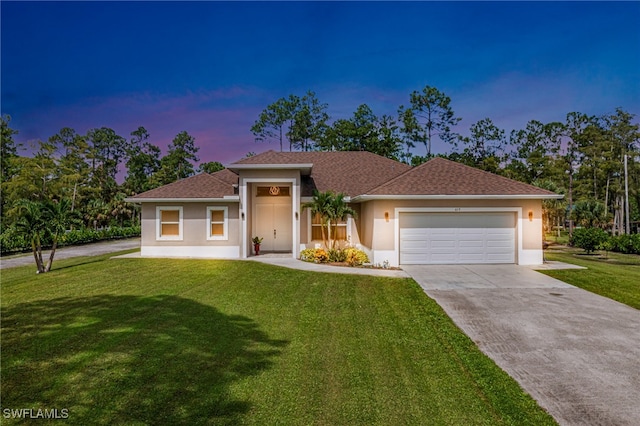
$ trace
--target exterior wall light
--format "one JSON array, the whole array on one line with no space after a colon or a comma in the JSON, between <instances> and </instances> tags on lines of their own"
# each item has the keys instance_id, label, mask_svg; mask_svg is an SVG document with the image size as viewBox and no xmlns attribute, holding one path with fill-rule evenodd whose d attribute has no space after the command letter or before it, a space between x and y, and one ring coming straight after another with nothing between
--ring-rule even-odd
<instances>
[{"instance_id":1,"label":"exterior wall light","mask_svg":"<svg viewBox=\"0 0 640 426\"><path fill-rule=\"evenodd\" d=\"M530 222L533 221L533 212L534 211L530 210L529 209L528 216Z\"/></svg>"},{"instance_id":2,"label":"exterior wall light","mask_svg":"<svg viewBox=\"0 0 640 426\"><path fill-rule=\"evenodd\" d=\"M388 222L389 222L389 212L385 212L384 215L385 221Z\"/></svg>"}]
</instances>

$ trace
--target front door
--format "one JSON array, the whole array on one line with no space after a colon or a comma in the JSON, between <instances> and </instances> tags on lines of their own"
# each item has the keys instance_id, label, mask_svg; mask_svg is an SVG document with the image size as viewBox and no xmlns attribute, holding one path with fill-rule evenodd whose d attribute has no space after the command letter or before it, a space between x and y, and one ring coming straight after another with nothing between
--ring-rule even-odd
<instances>
[{"instance_id":1,"label":"front door","mask_svg":"<svg viewBox=\"0 0 640 426\"><path fill-rule=\"evenodd\" d=\"M254 221L253 223L255 232L253 235L264 239L261 244L261 251L268 252L292 252L292 199L290 193L290 187L273 185L257 185L254 190Z\"/></svg>"},{"instance_id":2,"label":"front door","mask_svg":"<svg viewBox=\"0 0 640 426\"><path fill-rule=\"evenodd\" d=\"M291 207L287 204L256 204L256 236L263 238L261 246L261 251L284 252L291 252L292 248L292 239L291 228L292 224L291 211Z\"/></svg>"}]
</instances>

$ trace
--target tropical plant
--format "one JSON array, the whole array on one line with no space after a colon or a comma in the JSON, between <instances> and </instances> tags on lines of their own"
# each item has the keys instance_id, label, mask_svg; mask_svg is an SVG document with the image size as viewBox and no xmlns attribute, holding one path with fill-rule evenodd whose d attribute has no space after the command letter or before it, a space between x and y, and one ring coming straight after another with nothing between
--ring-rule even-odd
<instances>
[{"instance_id":1,"label":"tropical plant","mask_svg":"<svg viewBox=\"0 0 640 426\"><path fill-rule=\"evenodd\" d=\"M43 209L43 203L27 200L23 200L17 205L17 210L19 217L15 224L15 229L17 234L25 238L30 243L36 264L37 268L37 273L44 273L45 269L42 257L42 242L45 236L46 230L46 224L45 209Z\"/></svg>"},{"instance_id":2,"label":"tropical plant","mask_svg":"<svg viewBox=\"0 0 640 426\"><path fill-rule=\"evenodd\" d=\"M72 225L80 223L77 213L73 211L71 202L67 199L63 199L56 202L50 202L44 203L46 224L46 231L51 239L52 245L48 262L44 268L44 272L49 272L52 266L56 250L59 242L66 232Z\"/></svg>"},{"instance_id":3,"label":"tropical plant","mask_svg":"<svg viewBox=\"0 0 640 426\"><path fill-rule=\"evenodd\" d=\"M585 227L590 228L596 226L600 226L606 224L606 212L605 205L595 200L583 200L575 203L573 214L577 223Z\"/></svg>"},{"instance_id":4,"label":"tropical plant","mask_svg":"<svg viewBox=\"0 0 640 426\"><path fill-rule=\"evenodd\" d=\"M368 257L364 251L354 248L348 248L344 250L346 255L346 262L351 266L359 266L365 263L368 263L369 261Z\"/></svg>"},{"instance_id":5,"label":"tropical plant","mask_svg":"<svg viewBox=\"0 0 640 426\"><path fill-rule=\"evenodd\" d=\"M19 205L17 210L20 216L16 222L15 230L17 234L29 241L33 253L37 268L38 273L50 272L58 244L61 238L70 226L81 221L77 218L77 213L71 210L71 201L67 199L63 199L59 201L50 201L36 202L28 200L23 200ZM42 249L45 241L51 241L51 250L47 264L43 262Z\"/></svg>"},{"instance_id":6,"label":"tropical plant","mask_svg":"<svg viewBox=\"0 0 640 426\"><path fill-rule=\"evenodd\" d=\"M337 194L331 191L321 192L314 190L312 201L307 203L303 204L303 209L310 209L313 215L319 215L323 242L326 249L334 249L338 238L332 238L331 229L337 227L338 223L345 220L350 216L355 216L356 212L349 206L345 200L345 194L341 193ZM327 234L325 234L325 227L327 230Z\"/></svg>"},{"instance_id":7,"label":"tropical plant","mask_svg":"<svg viewBox=\"0 0 640 426\"><path fill-rule=\"evenodd\" d=\"M331 230L332 226L337 227L338 222L345 221L349 216L356 217L356 212L352 208L347 205L344 193L332 194L329 205L329 209L327 213L328 217L329 233L329 241L332 249L334 249L338 238L331 238Z\"/></svg>"},{"instance_id":8,"label":"tropical plant","mask_svg":"<svg viewBox=\"0 0 640 426\"><path fill-rule=\"evenodd\" d=\"M303 209L310 209L312 216L319 215L321 223L320 224L323 243L325 247L328 247L327 240L325 232L325 228L328 227L330 207L333 195L331 192L320 192L314 189L312 201L303 204Z\"/></svg>"}]
</instances>

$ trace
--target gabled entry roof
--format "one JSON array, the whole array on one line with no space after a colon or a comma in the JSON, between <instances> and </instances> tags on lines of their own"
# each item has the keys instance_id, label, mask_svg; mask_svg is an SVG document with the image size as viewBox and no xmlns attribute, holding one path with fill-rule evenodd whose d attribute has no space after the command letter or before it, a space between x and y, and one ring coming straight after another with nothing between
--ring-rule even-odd
<instances>
[{"instance_id":1,"label":"gabled entry roof","mask_svg":"<svg viewBox=\"0 0 640 426\"><path fill-rule=\"evenodd\" d=\"M341 192L352 197L366 192L411 169L409 165L365 151L313 152L276 152L271 150L260 154L246 158L229 165L230 169L238 168L247 169L253 166L257 169L262 169L268 165L276 166L282 164L308 164L312 166L309 173L303 179L302 196L312 196L313 190Z\"/></svg>"}]
</instances>

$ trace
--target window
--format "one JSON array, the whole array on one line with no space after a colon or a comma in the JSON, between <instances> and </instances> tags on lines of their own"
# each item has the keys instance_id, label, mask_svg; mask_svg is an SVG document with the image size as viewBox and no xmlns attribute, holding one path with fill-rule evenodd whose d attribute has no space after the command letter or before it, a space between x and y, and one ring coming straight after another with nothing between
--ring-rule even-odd
<instances>
[{"instance_id":1,"label":"window","mask_svg":"<svg viewBox=\"0 0 640 426\"><path fill-rule=\"evenodd\" d=\"M171 207L156 207L156 214L157 221L156 234L158 240L182 240L183 222L183 211L181 206L173 206Z\"/></svg>"},{"instance_id":2,"label":"window","mask_svg":"<svg viewBox=\"0 0 640 426\"><path fill-rule=\"evenodd\" d=\"M207 207L207 240L228 240L228 207L224 206L219 207Z\"/></svg>"},{"instance_id":3,"label":"window","mask_svg":"<svg viewBox=\"0 0 640 426\"><path fill-rule=\"evenodd\" d=\"M287 186L258 186L256 194L259 197L290 197L290 188Z\"/></svg>"},{"instance_id":4,"label":"window","mask_svg":"<svg viewBox=\"0 0 640 426\"><path fill-rule=\"evenodd\" d=\"M331 239L336 240L342 241L347 239L347 225L346 221L340 221L338 224L332 223L331 230ZM322 240L322 231L321 218L320 214L314 214L312 220L312 234L311 236L312 240ZM329 236L325 226L325 237L328 238Z\"/></svg>"}]
</instances>

